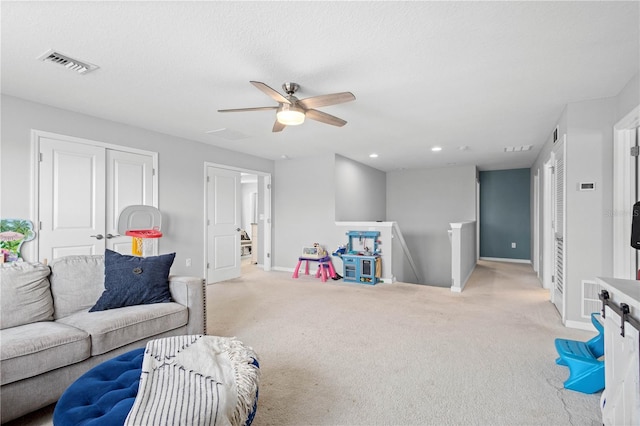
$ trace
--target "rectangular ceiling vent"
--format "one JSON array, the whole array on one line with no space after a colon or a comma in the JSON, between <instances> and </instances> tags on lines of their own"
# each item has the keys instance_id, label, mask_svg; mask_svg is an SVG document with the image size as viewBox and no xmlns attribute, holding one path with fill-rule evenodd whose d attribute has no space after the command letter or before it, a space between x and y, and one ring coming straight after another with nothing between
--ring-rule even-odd
<instances>
[{"instance_id":1,"label":"rectangular ceiling vent","mask_svg":"<svg viewBox=\"0 0 640 426\"><path fill-rule=\"evenodd\" d=\"M52 50L49 50L37 58L44 62L48 62L60 65L79 74L85 74L99 68L98 66L84 61L80 61L72 58L68 56Z\"/></svg>"},{"instance_id":2,"label":"rectangular ceiling vent","mask_svg":"<svg viewBox=\"0 0 640 426\"><path fill-rule=\"evenodd\" d=\"M248 138L249 136L239 131L231 129L223 128L218 129L205 132L207 134L217 137L229 140L239 140Z\"/></svg>"},{"instance_id":3,"label":"rectangular ceiling vent","mask_svg":"<svg viewBox=\"0 0 640 426\"><path fill-rule=\"evenodd\" d=\"M532 149L533 145L525 145L521 146L508 146L504 148L504 152L518 152L529 151Z\"/></svg>"}]
</instances>

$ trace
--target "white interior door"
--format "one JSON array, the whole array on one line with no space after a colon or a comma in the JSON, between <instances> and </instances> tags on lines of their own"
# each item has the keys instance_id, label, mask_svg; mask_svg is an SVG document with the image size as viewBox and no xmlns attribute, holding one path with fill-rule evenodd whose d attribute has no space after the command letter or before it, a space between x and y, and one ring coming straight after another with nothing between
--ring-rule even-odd
<instances>
[{"instance_id":1,"label":"white interior door","mask_svg":"<svg viewBox=\"0 0 640 426\"><path fill-rule=\"evenodd\" d=\"M117 252L130 255L132 251L132 238L118 234L118 220L120 213L125 207L135 205L153 205L153 159L150 155L114 150L107 150L106 155L107 166L106 173L107 198L106 213L106 247ZM153 254L157 254L157 240L153 239Z\"/></svg>"},{"instance_id":2,"label":"white interior door","mask_svg":"<svg viewBox=\"0 0 640 426\"><path fill-rule=\"evenodd\" d=\"M37 188L37 219L40 223L37 259L50 260L61 256L83 254L103 254L106 247L124 254L131 254L131 237L117 235L117 223L120 212L128 205L154 205L156 201L156 178L154 170L157 160L156 154L122 148L82 139L42 132L37 132L35 141L38 154L36 167L38 171Z\"/></svg>"},{"instance_id":3,"label":"white interior door","mask_svg":"<svg viewBox=\"0 0 640 426\"><path fill-rule=\"evenodd\" d=\"M241 186L240 172L208 166L207 171L207 261L207 283L213 283L239 277L241 273L241 251L240 246L241 212L240 206L241 198Z\"/></svg>"},{"instance_id":4,"label":"white interior door","mask_svg":"<svg viewBox=\"0 0 640 426\"><path fill-rule=\"evenodd\" d=\"M46 138L40 138L39 204L40 228L38 232L39 242L39 260L44 261L67 255L84 254L99 254L104 252L105 244L105 148Z\"/></svg>"}]
</instances>

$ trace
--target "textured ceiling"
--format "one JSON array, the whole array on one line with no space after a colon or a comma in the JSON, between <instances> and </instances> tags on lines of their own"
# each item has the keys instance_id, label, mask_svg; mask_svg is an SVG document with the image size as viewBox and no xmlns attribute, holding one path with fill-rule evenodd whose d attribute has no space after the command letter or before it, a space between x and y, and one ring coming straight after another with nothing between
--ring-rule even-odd
<instances>
[{"instance_id":1,"label":"textured ceiling","mask_svg":"<svg viewBox=\"0 0 640 426\"><path fill-rule=\"evenodd\" d=\"M475 164L482 170L529 167L550 134L566 103L616 95L639 70L639 2L213 2L209 1L189 2L5 2L1 3L1 73L2 93L270 159L337 153L383 170ZM321 109L349 121L342 129L309 120L301 126L289 127L279 134L270 132L276 115L271 111L220 114L217 109L276 105L248 82L257 79L282 92L280 84L289 81L300 83L299 98L343 91L355 93L356 101ZM101 67L86 76L35 59L50 48ZM531 152L504 153L504 146L534 145ZM229 136L247 136L234 141L205 132L225 128ZM430 150L435 144L444 147L438 154ZM368 157L372 151L380 155L376 160Z\"/></svg>"}]
</instances>

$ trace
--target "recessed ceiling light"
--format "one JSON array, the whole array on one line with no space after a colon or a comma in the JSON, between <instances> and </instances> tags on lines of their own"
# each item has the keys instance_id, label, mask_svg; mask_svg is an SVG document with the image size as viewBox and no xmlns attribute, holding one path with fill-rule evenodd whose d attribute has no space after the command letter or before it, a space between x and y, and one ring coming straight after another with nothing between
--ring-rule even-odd
<instances>
[{"instance_id":1,"label":"recessed ceiling light","mask_svg":"<svg viewBox=\"0 0 640 426\"><path fill-rule=\"evenodd\" d=\"M469 147L467 146L460 146L459 145L458 150L465 151L469 149Z\"/></svg>"},{"instance_id":2,"label":"recessed ceiling light","mask_svg":"<svg viewBox=\"0 0 640 426\"><path fill-rule=\"evenodd\" d=\"M378 154L374 153L373 153L368 156L371 158L378 158Z\"/></svg>"},{"instance_id":3,"label":"recessed ceiling light","mask_svg":"<svg viewBox=\"0 0 640 426\"><path fill-rule=\"evenodd\" d=\"M442 150L442 147L438 146L435 146L430 149L434 152L438 152Z\"/></svg>"},{"instance_id":4,"label":"recessed ceiling light","mask_svg":"<svg viewBox=\"0 0 640 426\"><path fill-rule=\"evenodd\" d=\"M284 154L280 156L282 157L281 158L285 160L289 159L289 156L285 154Z\"/></svg>"}]
</instances>

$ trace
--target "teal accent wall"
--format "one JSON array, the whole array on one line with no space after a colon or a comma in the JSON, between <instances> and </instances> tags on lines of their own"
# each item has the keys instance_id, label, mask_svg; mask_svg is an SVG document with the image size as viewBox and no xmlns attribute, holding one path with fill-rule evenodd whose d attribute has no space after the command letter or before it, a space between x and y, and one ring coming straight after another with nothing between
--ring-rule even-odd
<instances>
[{"instance_id":1,"label":"teal accent wall","mask_svg":"<svg viewBox=\"0 0 640 426\"><path fill-rule=\"evenodd\" d=\"M479 172L480 184L480 257L531 260L530 187L530 168L525 169L517 169ZM512 242L516 242L516 248L512 248Z\"/></svg>"}]
</instances>

